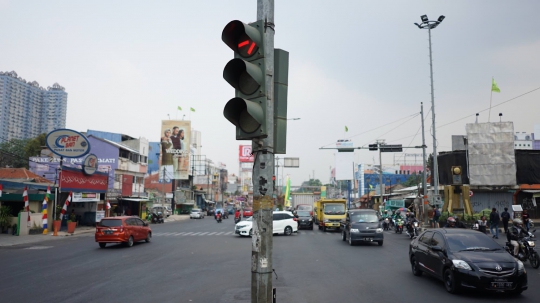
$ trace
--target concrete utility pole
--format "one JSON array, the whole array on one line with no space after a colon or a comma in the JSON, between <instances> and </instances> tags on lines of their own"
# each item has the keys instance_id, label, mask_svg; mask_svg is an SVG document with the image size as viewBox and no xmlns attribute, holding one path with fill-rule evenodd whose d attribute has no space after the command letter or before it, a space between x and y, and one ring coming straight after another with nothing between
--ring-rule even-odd
<instances>
[{"instance_id":1,"label":"concrete utility pole","mask_svg":"<svg viewBox=\"0 0 540 303\"><path fill-rule=\"evenodd\" d=\"M273 217L273 201L274 187L272 178L274 174L274 126L274 76L274 0L257 0L257 20L264 20L264 35L266 66L265 76L266 92L266 123L268 136L263 139L257 139L253 141L253 147L255 158L253 173L253 222L251 272L252 272L251 287L251 303L271 303L273 290L272 281Z\"/></svg>"}]
</instances>

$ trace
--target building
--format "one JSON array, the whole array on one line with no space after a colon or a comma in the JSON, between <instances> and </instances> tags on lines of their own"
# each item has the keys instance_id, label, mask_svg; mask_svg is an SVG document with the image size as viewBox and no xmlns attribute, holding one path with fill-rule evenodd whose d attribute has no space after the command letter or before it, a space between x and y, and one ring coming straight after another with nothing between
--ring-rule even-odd
<instances>
[{"instance_id":1,"label":"building","mask_svg":"<svg viewBox=\"0 0 540 303\"><path fill-rule=\"evenodd\" d=\"M515 132L514 137L514 149L527 150L532 150L533 148L533 138L532 134L524 132Z\"/></svg>"},{"instance_id":2,"label":"building","mask_svg":"<svg viewBox=\"0 0 540 303\"><path fill-rule=\"evenodd\" d=\"M53 130L58 129L65 128L66 121L67 101L67 94L64 88L57 83L46 89L40 86L36 81L28 82L17 75L13 70L12 72L0 72L0 141L6 141L14 138L19 139L33 138L42 133L48 133Z\"/></svg>"}]
</instances>

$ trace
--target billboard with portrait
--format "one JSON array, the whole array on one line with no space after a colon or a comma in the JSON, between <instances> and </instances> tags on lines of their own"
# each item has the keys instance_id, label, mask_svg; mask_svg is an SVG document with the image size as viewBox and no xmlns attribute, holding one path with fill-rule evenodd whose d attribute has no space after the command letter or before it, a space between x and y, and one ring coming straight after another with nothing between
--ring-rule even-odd
<instances>
[{"instance_id":1,"label":"billboard with portrait","mask_svg":"<svg viewBox=\"0 0 540 303\"><path fill-rule=\"evenodd\" d=\"M191 121L179 120L162 120L161 130L160 145L159 178L160 182L169 182L173 179L180 180L188 180L189 176L190 143L191 127Z\"/></svg>"}]
</instances>

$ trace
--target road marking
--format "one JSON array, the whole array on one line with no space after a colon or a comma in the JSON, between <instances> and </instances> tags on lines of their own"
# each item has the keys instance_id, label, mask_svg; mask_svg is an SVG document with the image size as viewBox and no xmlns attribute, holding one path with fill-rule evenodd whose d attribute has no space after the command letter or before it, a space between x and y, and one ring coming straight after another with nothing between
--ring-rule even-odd
<instances>
[{"instance_id":1,"label":"road marking","mask_svg":"<svg viewBox=\"0 0 540 303\"><path fill-rule=\"evenodd\" d=\"M211 232L213 233L209 233L208 235L212 235L217 233L215 232Z\"/></svg>"},{"instance_id":2,"label":"road marking","mask_svg":"<svg viewBox=\"0 0 540 303\"><path fill-rule=\"evenodd\" d=\"M54 246L31 246L33 247L24 248L27 249L38 250L51 248Z\"/></svg>"},{"instance_id":3,"label":"road marking","mask_svg":"<svg viewBox=\"0 0 540 303\"><path fill-rule=\"evenodd\" d=\"M200 233L200 235L204 235L208 233L209 232L204 232Z\"/></svg>"}]
</instances>

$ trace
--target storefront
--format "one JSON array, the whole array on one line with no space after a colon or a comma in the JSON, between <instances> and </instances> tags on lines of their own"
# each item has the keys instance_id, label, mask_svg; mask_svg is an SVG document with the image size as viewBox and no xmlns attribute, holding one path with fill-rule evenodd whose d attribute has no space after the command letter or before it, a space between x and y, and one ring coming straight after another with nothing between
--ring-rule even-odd
<instances>
[{"instance_id":1,"label":"storefront","mask_svg":"<svg viewBox=\"0 0 540 303\"><path fill-rule=\"evenodd\" d=\"M124 215L129 216L137 216L144 220L147 216L147 204L149 200L146 198L139 198L123 197L121 198L117 198L117 204L113 211L113 215L120 216Z\"/></svg>"}]
</instances>

